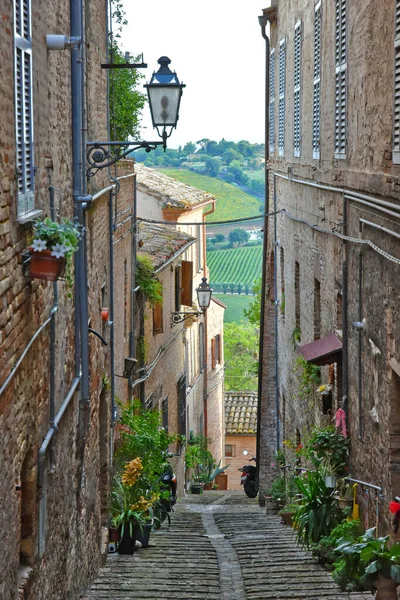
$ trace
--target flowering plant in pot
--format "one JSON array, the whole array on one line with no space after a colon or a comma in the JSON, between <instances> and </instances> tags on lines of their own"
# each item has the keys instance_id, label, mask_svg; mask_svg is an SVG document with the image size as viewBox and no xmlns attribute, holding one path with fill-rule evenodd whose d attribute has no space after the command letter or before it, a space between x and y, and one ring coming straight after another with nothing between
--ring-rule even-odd
<instances>
[{"instance_id":1,"label":"flowering plant in pot","mask_svg":"<svg viewBox=\"0 0 400 600\"><path fill-rule=\"evenodd\" d=\"M32 277L50 281L56 281L63 273L65 267L65 278L69 286L72 287L73 281L72 271L73 267L73 255L78 249L80 240L82 236L82 226L75 222L63 217L58 223L48 218L36 220L33 225L34 233L32 242L29 249L31 255L30 272Z\"/></svg>"}]
</instances>

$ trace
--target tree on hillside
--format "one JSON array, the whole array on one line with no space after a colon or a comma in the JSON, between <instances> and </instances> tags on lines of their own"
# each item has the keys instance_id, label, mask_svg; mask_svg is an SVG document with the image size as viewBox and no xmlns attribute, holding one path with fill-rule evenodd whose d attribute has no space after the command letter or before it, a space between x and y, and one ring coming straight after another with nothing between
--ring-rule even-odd
<instances>
[{"instance_id":1,"label":"tree on hillside","mask_svg":"<svg viewBox=\"0 0 400 600\"><path fill-rule=\"evenodd\" d=\"M248 241L250 237L250 234L245 229L241 228L237 228L229 232L229 240L232 244L237 243L244 243Z\"/></svg>"},{"instance_id":2,"label":"tree on hillside","mask_svg":"<svg viewBox=\"0 0 400 600\"><path fill-rule=\"evenodd\" d=\"M196 146L193 142L189 142L185 144L182 151L185 156L192 154L194 154L196 150Z\"/></svg>"},{"instance_id":3,"label":"tree on hillside","mask_svg":"<svg viewBox=\"0 0 400 600\"><path fill-rule=\"evenodd\" d=\"M229 165L232 161L237 160L241 160L242 158L240 154L234 149L233 148L229 148L223 153L222 158L227 165Z\"/></svg>"},{"instance_id":4,"label":"tree on hillside","mask_svg":"<svg viewBox=\"0 0 400 600\"><path fill-rule=\"evenodd\" d=\"M217 233L215 236L216 242L219 243L223 242L225 239L225 235L221 233Z\"/></svg>"},{"instance_id":5,"label":"tree on hillside","mask_svg":"<svg viewBox=\"0 0 400 600\"><path fill-rule=\"evenodd\" d=\"M256 376L258 361L258 334L256 329L250 325L243 322L241 323L227 323L224 327L224 348L225 370L225 388L227 391L238 390L244 390L253 391L257 390L257 376Z\"/></svg>"},{"instance_id":6,"label":"tree on hillside","mask_svg":"<svg viewBox=\"0 0 400 600\"><path fill-rule=\"evenodd\" d=\"M213 177L217 177L220 169L222 165L222 163L220 159L212 157L213 156L207 156L205 159L205 166L207 174L208 174Z\"/></svg>"},{"instance_id":7,"label":"tree on hillside","mask_svg":"<svg viewBox=\"0 0 400 600\"><path fill-rule=\"evenodd\" d=\"M261 291L262 281L261 276L253 286L254 300L250 302L248 309L244 309L244 315L252 325L259 327L261 318Z\"/></svg>"}]
</instances>

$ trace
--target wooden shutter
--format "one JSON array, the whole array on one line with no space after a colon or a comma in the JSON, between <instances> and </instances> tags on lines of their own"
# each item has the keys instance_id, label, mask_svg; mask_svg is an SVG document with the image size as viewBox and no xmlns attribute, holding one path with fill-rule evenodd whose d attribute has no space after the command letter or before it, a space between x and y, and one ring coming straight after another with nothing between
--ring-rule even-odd
<instances>
[{"instance_id":1,"label":"wooden shutter","mask_svg":"<svg viewBox=\"0 0 400 600\"><path fill-rule=\"evenodd\" d=\"M18 190L18 218L34 210L34 168L33 145L32 83L32 49L31 26L31 0L14 0L14 62L15 84L15 112L16 134L16 155Z\"/></svg>"},{"instance_id":2,"label":"wooden shutter","mask_svg":"<svg viewBox=\"0 0 400 600\"><path fill-rule=\"evenodd\" d=\"M394 51L394 113L393 148L393 164L400 164L400 0L396 0L395 32Z\"/></svg>"},{"instance_id":3,"label":"wooden shutter","mask_svg":"<svg viewBox=\"0 0 400 600\"><path fill-rule=\"evenodd\" d=\"M189 261L182 261L181 266L181 286L180 303L185 306L192 307L193 303L193 262Z\"/></svg>"},{"instance_id":4,"label":"wooden shutter","mask_svg":"<svg viewBox=\"0 0 400 600\"><path fill-rule=\"evenodd\" d=\"M175 269L175 311L179 313L181 306L181 267L179 264Z\"/></svg>"},{"instance_id":5,"label":"wooden shutter","mask_svg":"<svg viewBox=\"0 0 400 600\"><path fill-rule=\"evenodd\" d=\"M295 24L294 41L294 119L293 142L294 157L300 157L301 149L301 66L302 44L302 29L301 20Z\"/></svg>"},{"instance_id":6,"label":"wooden shutter","mask_svg":"<svg viewBox=\"0 0 400 600\"><path fill-rule=\"evenodd\" d=\"M346 158L347 114L347 58L346 54L347 48L347 29L346 0L336 0L336 23L335 54L336 69L335 80L335 158Z\"/></svg>"},{"instance_id":7,"label":"wooden shutter","mask_svg":"<svg viewBox=\"0 0 400 600\"><path fill-rule=\"evenodd\" d=\"M153 335L158 334L163 332L163 313L162 304L161 302L154 304L153 311Z\"/></svg>"},{"instance_id":8,"label":"wooden shutter","mask_svg":"<svg viewBox=\"0 0 400 600\"><path fill-rule=\"evenodd\" d=\"M217 362L216 361L216 339L214 338L212 338L211 343L211 357L212 369L215 369L216 367Z\"/></svg>"},{"instance_id":9,"label":"wooden shutter","mask_svg":"<svg viewBox=\"0 0 400 600\"><path fill-rule=\"evenodd\" d=\"M279 156L284 156L285 129L285 95L286 79L285 81L286 73L286 43L285 39L280 40L279 57L279 95L278 118L278 152Z\"/></svg>"},{"instance_id":10,"label":"wooden shutter","mask_svg":"<svg viewBox=\"0 0 400 600\"><path fill-rule=\"evenodd\" d=\"M178 432L182 435L186 435L186 408L187 410L186 403L186 377L184 374L177 383L178 407Z\"/></svg>"},{"instance_id":11,"label":"wooden shutter","mask_svg":"<svg viewBox=\"0 0 400 600\"><path fill-rule=\"evenodd\" d=\"M275 152L274 151L275 135L275 49L272 49L270 53L269 80L269 93L270 97L269 114L269 148L271 153Z\"/></svg>"},{"instance_id":12,"label":"wooden shutter","mask_svg":"<svg viewBox=\"0 0 400 600\"><path fill-rule=\"evenodd\" d=\"M313 118L312 139L313 159L320 159L320 96L321 58L321 1L315 6L314 21L314 72L313 95Z\"/></svg>"}]
</instances>

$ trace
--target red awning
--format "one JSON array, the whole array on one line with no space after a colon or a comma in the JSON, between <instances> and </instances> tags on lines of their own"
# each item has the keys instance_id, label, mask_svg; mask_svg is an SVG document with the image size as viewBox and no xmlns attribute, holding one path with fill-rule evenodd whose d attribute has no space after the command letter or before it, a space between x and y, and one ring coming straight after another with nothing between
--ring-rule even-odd
<instances>
[{"instance_id":1,"label":"red awning","mask_svg":"<svg viewBox=\"0 0 400 600\"><path fill-rule=\"evenodd\" d=\"M299 347L298 350L305 360L319 366L323 366L341 361L342 343L335 334L331 334L331 335L324 337Z\"/></svg>"}]
</instances>

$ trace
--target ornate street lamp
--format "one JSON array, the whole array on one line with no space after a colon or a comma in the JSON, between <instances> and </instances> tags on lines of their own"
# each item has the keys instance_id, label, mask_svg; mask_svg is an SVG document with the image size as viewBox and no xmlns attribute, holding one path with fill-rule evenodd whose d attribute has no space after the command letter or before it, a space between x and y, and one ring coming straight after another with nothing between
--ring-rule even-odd
<instances>
[{"instance_id":1,"label":"ornate street lamp","mask_svg":"<svg viewBox=\"0 0 400 600\"><path fill-rule=\"evenodd\" d=\"M180 83L176 73L171 71L168 65L172 61L167 57L162 57L157 61L160 66L158 71L153 73L150 83L146 84L151 115L153 125L161 139L160 141L132 141L124 142L118 141L96 142L87 142L87 161L89 165L87 172L88 177L94 176L98 170L108 167L117 162L132 152L142 148L149 152L162 144L165 152L167 145L167 140L176 126L179 118L180 101L185 84Z\"/></svg>"},{"instance_id":2,"label":"ornate street lamp","mask_svg":"<svg viewBox=\"0 0 400 600\"><path fill-rule=\"evenodd\" d=\"M172 324L176 324L186 320L187 319L194 316L199 316L205 313L205 312L209 307L213 290L210 287L207 281L206 277L203 277L200 285L196 290L198 304L201 311L181 312L173 312L171 316Z\"/></svg>"}]
</instances>

